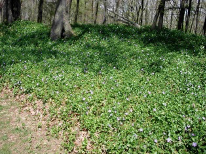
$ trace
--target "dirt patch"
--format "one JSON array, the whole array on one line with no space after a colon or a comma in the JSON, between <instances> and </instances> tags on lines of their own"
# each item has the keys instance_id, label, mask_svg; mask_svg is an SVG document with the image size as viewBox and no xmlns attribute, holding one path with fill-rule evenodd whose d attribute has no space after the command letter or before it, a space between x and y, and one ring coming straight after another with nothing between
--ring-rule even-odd
<instances>
[{"instance_id":1,"label":"dirt patch","mask_svg":"<svg viewBox=\"0 0 206 154\"><path fill-rule=\"evenodd\" d=\"M27 95L22 95L19 97L14 98L11 91L5 88L0 94L0 149L0 153L35 153L40 154L44 153L45 154L50 153L48 154L57 153L65 153L65 151L61 148L62 140L55 138L48 134L48 117L46 112L48 112L48 106L43 107L43 103L41 101L33 103L37 104L35 110L33 109L32 105L25 106L25 103L21 103L27 100Z\"/></svg>"}]
</instances>

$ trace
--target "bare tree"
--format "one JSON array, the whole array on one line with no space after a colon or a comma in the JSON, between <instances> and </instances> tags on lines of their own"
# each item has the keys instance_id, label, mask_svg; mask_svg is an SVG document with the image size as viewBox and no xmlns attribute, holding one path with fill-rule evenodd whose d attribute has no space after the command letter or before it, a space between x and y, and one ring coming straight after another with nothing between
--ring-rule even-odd
<instances>
[{"instance_id":1,"label":"bare tree","mask_svg":"<svg viewBox=\"0 0 206 154\"><path fill-rule=\"evenodd\" d=\"M154 29L156 26L157 22L158 21L158 27L160 29L162 29L163 25L164 10L165 6L165 1L167 0L161 0L159 5L158 8L158 9L155 15L153 22L152 28ZM158 16L159 18L159 22L158 20Z\"/></svg>"},{"instance_id":2,"label":"bare tree","mask_svg":"<svg viewBox=\"0 0 206 154\"><path fill-rule=\"evenodd\" d=\"M44 0L40 0L39 2L38 9L38 17L37 22L41 23L42 21L43 7Z\"/></svg>"},{"instance_id":3,"label":"bare tree","mask_svg":"<svg viewBox=\"0 0 206 154\"><path fill-rule=\"evenodd\" d=\"M115 22L117 22L118 21L119 9L121 1L122 0L116 0L116 7L115 11L117 15L116 14L114 20L115 18Z\"/></svg>"},{"instance_id":4,"label":"bare tree","mask_svg":"<svg viewBox=\"0 0 206 154\"><path fill-rule=\"evenodd\" d=\"M79 4L80 0L77 0L76 10L75 14L75 18L74 23L76 24L78 19L79 11Z\"/></svg>"},{"instance_id":5,"label":"bare tree","mask_svg":"<svg viewBox=\"0 0 206 154\"><path fill-rule=\"evenodd\" d=\"M196 11L196 21L195 34L197 34L197 32L199 21L199 12L200 4L200 0L198 0Z\"/></svg>"},{"instance_id":6,"label":"bare tree","mask_svg":"<svg viewBox=\"0 0 206 154\"><path fill-rule=\"evenodd\" d=\"M206 35L206 17L205 15L205 19L203 27L203 34Z\"/></svg>"},{"instance_id":7,"label":"bare tree","mask_svg":"<svg viewBox=\"0 0 206 154\"><path fill-rule=\"evenodd\" d=\"M185 0L181 0L180 7L180 11L179 16L177 29L179 30L183 30L184 17L185 13Z\"/></svg>"},{"instance_id":8,"label":"bare tree","mask_svg":"<svg viewBox=\"0 0 206 154\"><path fill-rule=\"evenodd\" d=\"M189 0L188 12L187 15L185 28L185 32L189 31L188 30L190 18L192 5L192 0Z\"/></svg>"},{"instance_id":9,"label":"bare tree","mask_svg":"<svg viewBox=\"0 0 206 154\"><path fill-rule=\"evenodd\" d=\"M50 38L53 40L57 40L57 39L65 37L68 38L74 35L73 30L72 32L72 28L69 22L69 16L68 12L66 8L67 8L67 5L66 0L58 0L56 8L55 16L53 22L50 34Z\"/></svg>"},{"instance_id":10,"label":"bare tree","mask_svg":"<svg viewBox=\"0 0 206 154\"><path fill-rule=\"evenodd\" d=\"M144 6L144 0L141 0L141 12L140 21L140 25L144 24L143 23L143 18Z\"/></svg>"},{"instance_id":11,"label":"bare tree","mask_svg":"<svg viewBox=\"0 0 206 154\"><path fill-rule=\"evenodd\" d=\"M94 24L98 23L97 22L98 13L99 9L99 0L97 0L96 3L95 15Z\"/></svg>"},{"instance_id":12,"label":"bare tree","mask_svg":"<svg viewBox=\"0 0 206 154\"><path fill-rule=\"evenodd\" d=\"M106 24L107 20L107 0L104 0L104 13L103 24Z\"/></svg>"},{"instance_id":13,"label":"bare tree","mask_svg":"<svg viewBox=\"0 0 206 154\"><path fill-rule=\"evenodd\" d=\"M3 22L3 13L4 1L0 1L0 23Z\"/></svg>"},{"instance_id":14,"label":"bare tree","mask_svg":"<svg viewBox=\"0 0 206 154\"><path fill-rule=\"evenodd\" d=\"M4 4L5 6L4 5L5 9L5 10L3 18L4 22L9 23L9 24L13 22L14 20L11 9L11 0L5 0Z\"/></svg>"},{"instance_id":15,"label":"bare tree","mask_svg":"<svg viewBox=\"0 0 206 154\"><path fill-rule=\"evenodd\" d=\"M68 12L70 18L71 16L71 10L72 4L72 0L69 0L68 3L68 10L69 8Z\"/></svg>"}]
</instances>

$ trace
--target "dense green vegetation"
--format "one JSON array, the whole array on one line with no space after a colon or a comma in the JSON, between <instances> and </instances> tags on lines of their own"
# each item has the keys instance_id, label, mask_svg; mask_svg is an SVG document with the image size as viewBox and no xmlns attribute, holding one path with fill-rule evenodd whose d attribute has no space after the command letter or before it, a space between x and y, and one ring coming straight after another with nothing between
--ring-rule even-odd
<instances>
[{"instance_id":1,"label":"dense green vegetation","mask_svg":"<svg viewBox=\"0 0 206 154\"><path fill-rule=\"evenodd\" d=\"M148 27L140 29L118 25L96 26L98 25L73 25L76 36L71 39L52 42L49 38L49 28L41 24L33 23L32 22L16 22L10 26L1 25L0 34L0 82L1 88L6 86L13 88L14 94L19 94L24 93L29 94L29 100L32 102L35 98L41 99L46 103L50 102L50 110L51 116L64 120L63 124L56 126L50 129L56 134L63 129L65 134L65 142L63 145L69 152L73 149L75 137L75 133L70 133L75 124L72 120L74 117L78 118L82 130L88 130L90 137L90 141L93 146L92 152L123 153L204 153L206 149L206 73L206 54L204 44L206 41L204 37L189 34L185 34L179 31L173 31L166 29L160 31L152 30ZM85 140L81 150L86 151L85 146L88 142Z\"/></svg>"}]
</instances>

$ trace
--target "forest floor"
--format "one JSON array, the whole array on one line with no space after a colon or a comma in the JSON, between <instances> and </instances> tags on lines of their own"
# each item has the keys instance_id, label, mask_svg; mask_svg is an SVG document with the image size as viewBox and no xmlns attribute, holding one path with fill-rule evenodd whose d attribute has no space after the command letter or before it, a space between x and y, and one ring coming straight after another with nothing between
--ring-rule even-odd
<instances>
[{"instance_id":1,"label":"forest floor","mask_svg":"<svg viewBox=\"0 0 206 154\"><path fill-rule=\"evenodd\" d=\"M4 89L0 94L0 149L0 153L3 154L18 153L22 154L27 153L45 153L43 154L50 153L63 153L61 150L61 140L53 137L47 133L46 121L40 120L38 116L34 115L32 112L28 111L28 107L22 106L22 104L18 98L12 96L12 92Z\"/></svg>"}]
</instances>

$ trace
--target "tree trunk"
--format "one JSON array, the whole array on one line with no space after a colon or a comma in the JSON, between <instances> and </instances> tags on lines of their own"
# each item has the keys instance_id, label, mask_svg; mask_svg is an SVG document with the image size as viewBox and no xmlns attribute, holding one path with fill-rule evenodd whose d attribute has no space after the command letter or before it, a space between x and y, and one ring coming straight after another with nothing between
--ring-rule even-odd
<instances>
[{"instance_id":1,"label":"tree trunk","mask_svg":"<svg viewBox=\"0 0 206 154\"><path fill-rule=\"evenodd\" d=\"M161 3L162 3L160 9L160 15L158 24L158 28L161 29L162 29L163 25L164 9L165 7L165 0L162 0Z\"/></svg>"},{"instance_id":2,"label":"tree trunk","mask_svg":"<svg viewBox=\"0 0 206 154\"><path fill-rule=\"evenodd\" d=\"M0 1L0 23L4 22L3 21L3 3L4 2Z\"/></svg>"},{"instance_id":3,"label":"tree trunk","mask_svg":"<svg viewBox=\"0 0 206 154\"><path fill-rule=\"evenodd\" d=\"M96 4L95 17L94 24L98 23L97 22L98 13L99 7L99 0L97 0Z\"/></svg>"},{"instance_id":4,"label":"tree trunk","mask_svg":"<svg viewBox=\"0 0 206 154\"><path fill-rule=\"evenodd\" d=\"M203 27L203 33L206 37L206 17L205 15L205 19Z\"/></svg>"},{"instance_id":5,"label":"tree trunk","mask_svg":"<svg viewBox=\"0 0 206 154\"><path fill-rule=\"evenodd\" d=\"M38 17L37 22L41 23L42 21L43 7L44 0L40 0L38 7Z\"/></svg>"},{"instance_id":6,"label":"tree trunk","mask_svg":"<svg viewBox=\"0 0 206 154\"><path fill-rule=\"evenodd\" d=\"M141 3L141 10L140 23L141 27L143 23L143 18L144 6L144 0L142 0Z\"/></svg>"},{"instance_id":7,"label":"tree trunk","mask_svg":"<svg viewBox=\"0 0 206 154\"><path fill-rule=\"evenodd\" d=\"M139 23L139 15L141 7L140 5L138 9L138 6L136 6L136 17L137 15L136 19L136 23Z\"/></svg>"},{"instance_id":8,"label":"tree trunk","mask_svg":"<svg viewBox=\"0 0 206 154\"><path fill-rule=\"evenodd\" d=\"M173 19L173 14L174 16L173 11L172 9L171 13L170 24L170 29L172 29Z\"/></svg>"},{"instance_id":9,"label":"tree trunk","mask_svg":"<svg viewBox=\"0 0 206 154\"><path fill-rule=\"evenodd\" d=\"M20 0L11 0L11 8L12 14L14 21L18 20L20 18L21 4Z\"/></svg>"},{"instance_id":10,"label":"tree trunk","mask_svg":"<svg viewBox=\"0 0 206 154\"><path fill-rule=\"evenodd\" d=\"M190 18L192 5L192 0L189 0L188 14L187 15L186 21L185 32L187 32L188 31Z\"/></svg>"},{"instance_id":11,"label":"tree trunk","mask_svg":"<svg viewBox=\"0 0 206 154\"><path fill-rule=\"evenodd\" d=\"M178 21L178 25L177 29L179 30L183 30L184 17L185 13L185 0L181 0L180 9L179 17Z\"/></svg>"},{"instance_id":12,"label":"tree trunk","mask_svg":"<svg viewBox=\"0 0 206 154\"><path fill-rule=\"evenodd\" d=\"M149 18L148 11L148 0L146 3L145 10L146 8L145 15L145 25L148 25Z\"/></svg>"},{"instance_id":13,"label":"tree trunk","mask_svg":"<svg viewBox=\"0 0 206 154\"><path fill-rule=\"evenodd\" d=\"M84 25L86 23L87 19L87 1L85 1L84 6L84 12L85 10L84 14L85 12L84 19Z\"/></svg>"},{"instance_id":14,"label":"tree trunk","mask_svg":"<svg viewBox=\"0 0 206 154\"><path fill-rule=\"evenodd\" d=\"M57 39L65 37L68 38L74 35L73 31L72 30L71 26L69 22L69 18L68 14L69 15L67 11L66 10L67 6L66 4L66 0L58 0L56 10L55 15L52 26L51 30L50 37L52 40L57 40ZM70 1L72 0L68 0Z\"/></svg>"},{"instance_id":15,"label":"tree trunk","mask_svg":"<svg viewBox=\"0 0 206 154\"><path fill-rule=\"evenodd\" d=\"M92 7L91 5L92 9L92 23L94 19L94 0L92 0Z\"/></svg>"},{"instance_id":16,"label":"tree trunk","mask_svg":"<svg viewBox=\"0 0 206 154\"><path fill-rule=\"evenodd\" d=\"M72 4L72 0L69 0L68 3L68 10L69 8L68 12L68 16L71 17L71 10Z\"/></svg>"},{"instance_id":17,"label":"tree trunk","mask_svg":"<svg viewBox=\"0 0 206 154\"><path fill-rule=\"evenodd\" d=\"M164 12L165 4L165 0L161 0L160 5L159 3L158 9L155 15L153 22L152 28L154 29L156 26L158 19L159 16L158 28L161 29L163 26L163 22Z\"/></svg>"},{"instance_id":18,"label":"tree trunk","mask_svg":"<svg viewBox=\"0 0 206 154\"><path fill-rule=\"evenodd\" d=\"M77 24L78 17L79 11L79 4L80 0L77 0L76 10L75 15L75 19L74 23Z\"/></svg>"},{"instance_id":19,"label":"tree trunk","mask_svg":"<svg viewBox=\"0 0 206 154\"><path fill-rule=\"evenodd\" d=\"M119 16L119 8L121 0L117 0L116 5L116 9L115 10L116 14L118 14ZM115 22L119 21L118 20L118 16L116 15L115 16Z\"/></svg>"},{"instance_id":20,"label":"tree trunk","mask_svg":"<svg viewBox=\"0 0 206 154\"><path fill-rule=\"evenodd\" d=\"M198 0L198 2L196 10L196 23L195 34L197 34L197 32L199 21L199 10L200 4L200 0Z\"/></svg>"},{"instance_id":21,"label":"tree trunk","mask_svg":"<svg viewBox=\"0 0 206 154\"><path fill-rule=\"evenodd\" d=\"M3 19L4 17L4 22L9 23L7 24L11 24L14 20L13 15L12 17L11 4L11 0L5 0L5 13Z\"/></svg>"},{"instance_id":22,"label":"tree trunk","mask_svg":"<svg viewBox=\"0 0 206 154\"><path fill-rule=\"evenodd\" d=\"M106 24L107 20L107 0L104 0L104 13L103 24Z\"/></svg>"}]
</instances>

